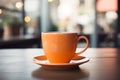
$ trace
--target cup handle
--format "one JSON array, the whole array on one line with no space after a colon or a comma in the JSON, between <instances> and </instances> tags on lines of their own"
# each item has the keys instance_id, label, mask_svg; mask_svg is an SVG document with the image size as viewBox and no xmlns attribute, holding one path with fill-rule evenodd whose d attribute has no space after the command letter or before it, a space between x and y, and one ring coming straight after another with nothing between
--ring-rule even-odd
<instances>
[{"instance_id":1,"label":"cup handle","mask_svg":"<svg viewBox=\"0 0 120 80\"><path fill-rule=\"evenodd\" d=\"M81 41L79 40L84 39L86 41L86 45L84 49L81 51L76 53L75 56L77 56L81 54L82 53L87 50L89 43L88 38L84 36L80 36L79 38L78 36L78 41Z\"/></svg>"}]
</instances>

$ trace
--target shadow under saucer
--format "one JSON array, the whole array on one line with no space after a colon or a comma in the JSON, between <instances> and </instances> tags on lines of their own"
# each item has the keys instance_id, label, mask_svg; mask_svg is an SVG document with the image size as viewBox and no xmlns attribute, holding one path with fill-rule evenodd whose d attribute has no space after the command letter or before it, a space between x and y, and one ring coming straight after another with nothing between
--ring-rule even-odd
<instances>
[{"instance_id":1,"label":"shadow under saucer","mask_svg":"<svg viewBox=\"0 0 120 80\"><path fill-rule=\"evenodd\" d=\"M48 70L41 67L37 69L32 72L32 76L39 79L50 80L72 80L81 79L86 78L84 79L88 78L89 74L88 70L85 70L87 69L77 67L73 69L63 70Z\"/></svg>"}]
</instances>

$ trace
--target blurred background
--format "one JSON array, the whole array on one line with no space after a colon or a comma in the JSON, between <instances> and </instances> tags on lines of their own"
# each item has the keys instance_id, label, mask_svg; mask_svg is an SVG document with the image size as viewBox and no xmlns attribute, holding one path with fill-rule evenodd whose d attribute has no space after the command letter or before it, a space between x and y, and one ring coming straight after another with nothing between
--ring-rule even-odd
<instances>
[{"instance_id":1,"label":"blurred background","mask_svg":"<svg viewBox=\"0 0 120 80\"><path fill-rule=\"evenodd\" d=\"M88 37L90 42L90 46L88 47L98 47L96 48L105 47L120 47L120 22L119 24L120 18L120 4L119 0L0 0L0 48L17 48L42 47L41 45L41 41L40 36L41 32L59 31L60 32L74 32L78 33L78 36L84 35ZM78 44L78 47L84 47L85 43L84 41L82 41L78 42L83 44L81 45Z\"/></svg>"}]
</instances>

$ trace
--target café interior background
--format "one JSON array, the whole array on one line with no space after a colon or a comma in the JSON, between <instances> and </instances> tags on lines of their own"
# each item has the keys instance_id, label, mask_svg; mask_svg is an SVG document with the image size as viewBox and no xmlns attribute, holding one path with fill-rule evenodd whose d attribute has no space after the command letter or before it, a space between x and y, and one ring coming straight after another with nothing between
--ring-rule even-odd
<instances>
[{"instance_id":1,"label":"caf\u00e9 interior background","mask_svg":"<svg viewBox=\"0 0 120 80\"><path fill-rule=\"evenodd\" d=\"M41 32L59 31L60 32L77 32L79 36L80 35L85 35L89 38L90 44L89 48L90 47L119 47L120 45L120 36L118 24L118 9L119 11L118 4L118 0L0 0L0 40L10 38L17 36L28 35L32 35L41 34ZM78 44L78 47L82 47L84 46L84 42L80 42L83 43L79 45L80 41ZM78 24L81 25L83 26L81 27L79 27Z\"/></svg>"}]
</instances>

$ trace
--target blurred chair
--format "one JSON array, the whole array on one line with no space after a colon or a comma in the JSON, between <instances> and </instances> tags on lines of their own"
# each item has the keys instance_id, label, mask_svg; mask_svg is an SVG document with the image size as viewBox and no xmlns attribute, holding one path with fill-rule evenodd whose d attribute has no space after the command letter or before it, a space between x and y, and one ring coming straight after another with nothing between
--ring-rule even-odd
<instances>
[{"instance_id":1,"label":"blurred chair","mask_svg":"<svg viewBox=\"0 0 120 80\"><path fill-rule=\"evenodd\" d=\"M102 42L104 42L107 36L107 34L99 34L98 36L98 40L97 45L98 43L98 48L103 46L101 46ZM91 36L93 35L87 34L82 34L77 36L86 36L88 38L89 42L89 47L91 47ZM79 43L85 43L85 40L80 40Z\"/></svg>"},{"instance_id":2,"label":"blurred chair","mask_svg":"<svg viewBox=\"0 0 120 80\"><path fill-rule=\"evenodd\" d=\"M26 36L21 36L13 37L6 39L0 39L0 49L7 48L32 48L36 47L40 48L41 46L41 39L40 35L24 35Z\"/></svg>"}]
</instances>

